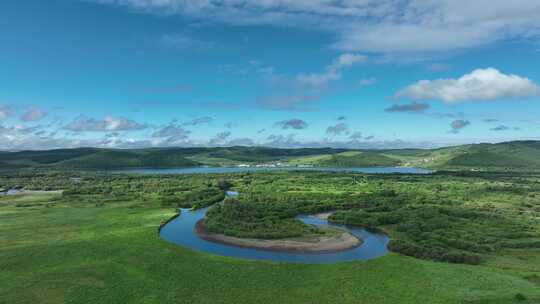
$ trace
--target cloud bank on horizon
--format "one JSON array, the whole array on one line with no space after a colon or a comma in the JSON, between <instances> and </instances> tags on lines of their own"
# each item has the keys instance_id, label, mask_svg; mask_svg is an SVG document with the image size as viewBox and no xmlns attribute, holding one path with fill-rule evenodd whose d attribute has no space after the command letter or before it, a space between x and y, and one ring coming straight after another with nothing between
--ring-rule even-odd
<instances>
[{"instance_id":1,"label":"cloud bank on horizon","mask_svg":"<svg viewBox=\"0 0 540 304\"><path fill-rule=\"evenodd\" d=\"M125 148L137 147L259 145L281 147L405 148L414 147L426 148L473 142L493 142L517 139L540 139L540 60L540 2L523 0L510 1L418 0L309 1L275 0L254 1L238 0L209 1L205 0L85 0L48 3L45 11L41 0L6 0L0 6L0 18L13 26L0 29L0 34L8 43L0 51L0 63L14 73L0 75L0 137L4 150L41 149L87 146ZM61 18L68 13L78 18ZM58 25L60 18L67 24Z\"/></svg>"}]
</instances>

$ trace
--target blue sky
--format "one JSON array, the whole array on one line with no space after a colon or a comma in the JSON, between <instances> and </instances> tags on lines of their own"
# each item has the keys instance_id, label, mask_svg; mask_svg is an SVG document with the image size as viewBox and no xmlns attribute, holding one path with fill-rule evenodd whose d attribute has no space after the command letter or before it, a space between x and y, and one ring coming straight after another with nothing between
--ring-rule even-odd
<instances>
[{"instance_id":1,"label":"blue sky","mask_svg":"<svg viewBox=\"0 0 540 304\"><path fill-rule=\"evenodd\" d=\"M5 0L0 3L0 135L5 150L38 149L85 146L113 147L259 145L282 147L325 146L359 148L431 147L454 144L540 138L540 4L533 1L399 1L395 0L333 1L266 1L94 0Z\"/></svg>"}]
</instances>

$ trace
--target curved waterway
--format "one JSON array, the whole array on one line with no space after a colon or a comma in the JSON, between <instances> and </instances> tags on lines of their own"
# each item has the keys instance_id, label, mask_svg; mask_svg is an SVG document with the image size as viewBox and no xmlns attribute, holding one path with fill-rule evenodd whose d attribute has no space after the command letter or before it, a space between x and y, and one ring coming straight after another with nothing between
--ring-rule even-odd
<instances>
[{"instance_id":1,"label":"curved waterway","mask_svg":"<svg viewBox=\"0 0 540 304\"><path fill-rule=\"evenodd\" d=\"M192 211L189 209L181 209L181 214L177 217L162 227L160 231L160 237L169 242L199 251L218 255L248 259L259 260L266 260L284 262L311 263L330 263L346 261L363 260L369 260L382 256L388 252L387 245L389 241L389 237L385 234L369 232L365 229L333 224L329 223L325 220L309 215L303 215L296 217L303 222L318 226L328 226L339 227L360 238L363 242L360 246L343 251L326 253L306 253L270 251L249 248L239 247L206 241L197 236L194 229L196 222L203 218L208 208Z\"/></svg>"},{"instance_id":2,"label":"curved waterway","mask_svg":"<svg viewBox=\"0 0 540 304\"><path fill-rule=\"evenodd\" d=\"M201 174L224 173L264 172L271 171L312 171L335 172L351 172L355 173L382 174L391 174L395 173L408 174L428 174L433 173L433 171L421 168L407 167L189 167L185 168L147 168L122 170L119 172L154 174Z\"/></svg>"}]
</instances>

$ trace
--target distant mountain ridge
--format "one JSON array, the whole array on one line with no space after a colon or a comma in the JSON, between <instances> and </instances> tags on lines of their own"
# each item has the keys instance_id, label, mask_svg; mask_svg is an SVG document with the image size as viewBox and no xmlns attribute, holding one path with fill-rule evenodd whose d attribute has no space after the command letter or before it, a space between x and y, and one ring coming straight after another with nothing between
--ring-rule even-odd
<instances>
[{"instance_id":1,"label":"distant mountain ridge","mask_svg":"<svg viewBox=\"0 0 540 304\"><path fill-rule=\"evenodd\" d=\"M85 148L63 149L40 151L0 152L0 168L48 167L82 169L114 169L151 167L158 168L205 166L234 166L244 164L248 165L266 163L285 165L300 165L350 167L393 166L405 166L444 169L518 169L523 170L527 169L540 170L540 141L514 141L494 144L473 144L433 149L361 150L325 148L310 148L288 149L261 147L207 147L179 148L115 149Z\"/></svg>"}]
</instances>

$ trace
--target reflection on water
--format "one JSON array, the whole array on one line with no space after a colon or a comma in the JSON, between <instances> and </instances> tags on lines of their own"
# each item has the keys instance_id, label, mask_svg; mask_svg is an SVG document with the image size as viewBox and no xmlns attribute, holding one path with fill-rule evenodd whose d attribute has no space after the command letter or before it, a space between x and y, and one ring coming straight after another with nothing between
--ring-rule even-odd
<instances>
[{"instance_id":1,"label":"reflection on water","mask_svg":"<svg viewBox=\"0 0 540 304\"><path fill-rule=\"evenodd\" d=\"M434 172L426 169L407 167L325 167L280 167L268 168L246 167L192 167L190 168L170 168L166 169L156 168L130 169L120 171L122 172L156 174L186 174L219 173L231 173L254 172L281 171L314 171L337 172L377 173L382 174L402 173L405 174L428 174Z\"/></svg>"},{"instance_id":2,"label":"reflection on water","mask_svg":"<svg viewBox=\"0 0 540 304\"><path fill-rule=\"evenodd\" d=\"M339 225L330 224L325 220L308 215L304 215L298 216L298 219L306 223L321 226L327 225L338 227L345 229L352 234L362 239L363 243L358 247L343 251L330 253L300 253L280 252L238 247L215 243L201 239L195 234L194 227L197 221L203 218L208 208L192 211L188 209L181 209L181 215L167 224L161 229L160 236L164 240L199 251L225 256L258 260L266 260L284 262L315 263L329 263L345 261L362 260L367 260L379 257L387 253L387 246L389 239L385 234L373 233L360 228L347 227Z\"/></svg>"}]
</instances>

